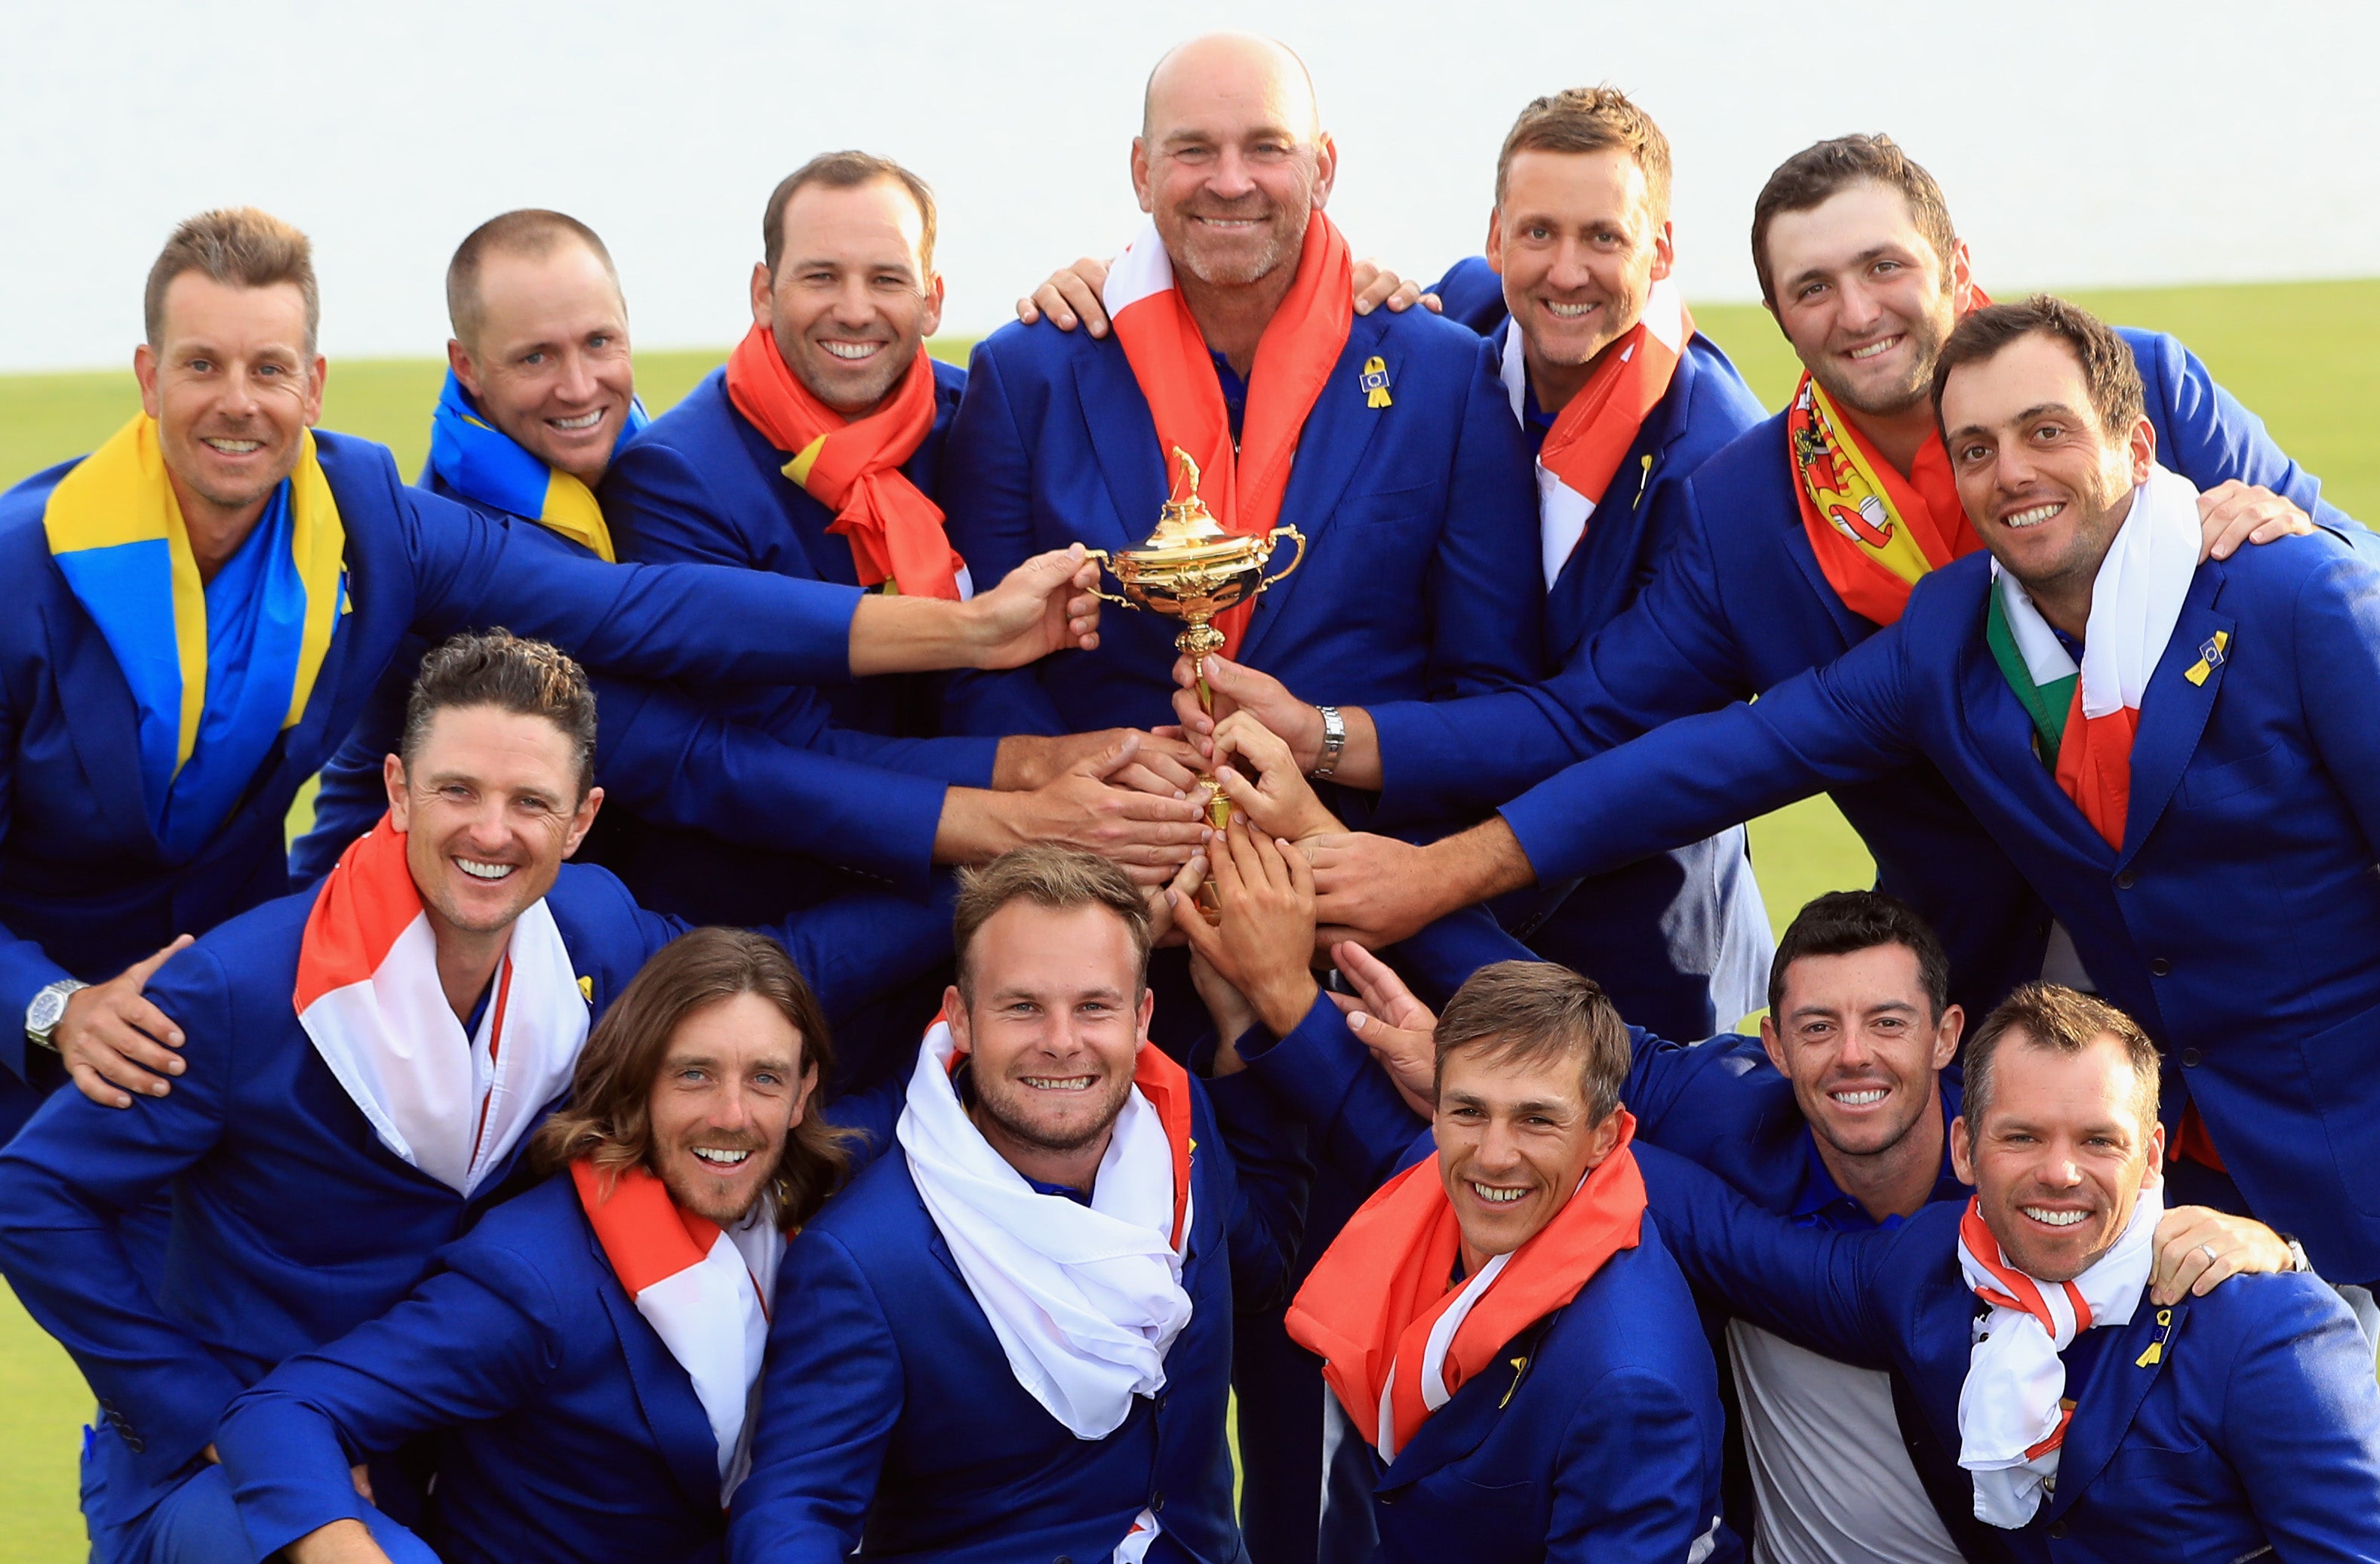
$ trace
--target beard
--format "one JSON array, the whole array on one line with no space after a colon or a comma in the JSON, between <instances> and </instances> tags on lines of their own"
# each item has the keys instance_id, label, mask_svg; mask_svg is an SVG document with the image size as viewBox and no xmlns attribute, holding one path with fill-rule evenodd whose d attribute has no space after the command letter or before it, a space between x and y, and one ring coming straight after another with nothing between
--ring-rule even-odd
<instances>
[{"instance_id":1,"label":"beard","mask_svg":"<svg viewBox=\"0 0 2380 1564\"><path fill-rule=\"evenodd\" d=\"M1097 1084L1084 1094L1091 1110L1087 1118L1071 1121L1065 1129L1036 1118L1036 1091L1011 1081L978 1074L973 1081L976 1106L1013 1140L1043 1152L1063 1155L1080 1151L1109 1132L1121 1112L1132 1086L1130 1076L1117 1076Z\"/></svg>"}]
</instances>

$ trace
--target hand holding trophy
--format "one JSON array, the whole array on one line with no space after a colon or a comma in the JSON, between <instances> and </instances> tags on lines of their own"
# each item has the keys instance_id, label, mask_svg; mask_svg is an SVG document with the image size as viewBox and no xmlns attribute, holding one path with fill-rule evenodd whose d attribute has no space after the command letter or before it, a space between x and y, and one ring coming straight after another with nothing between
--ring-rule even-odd
<instances>
[{"instance_id":1,"label":"hand holding trophy","mask_svg":"<svg viewBox=\"0 0 2380 1564\"><path fill-rule=\"evenodd\" d=\"M1143 543L1123 551L1088 550L1088 556L1102 561L1122 588L1122 596L1093 589L1101 598L1125 606L1156 612L1183 621L1174 645L1196 665L1226 641L1211 622L1216 616L1252 598L1295 570L1303 560L1306 539L1294 526L1281 525L1262 535L1228 532L1200 499L1198 466L1178 446L1172 452L1178 475L1153 532ZM1208 822L1220 834L1231 819L1232 804L1209 776L1202 784ZM1297 551L1285 568L1268 575L1264 571L1282 539L1295 541ZM1199 892L1199 903L1211 923L1216 915L1211 881ZM1211 710L1211 695L1202 676L1198 683L1202 704Z\"/></svg>"}]
</instances>

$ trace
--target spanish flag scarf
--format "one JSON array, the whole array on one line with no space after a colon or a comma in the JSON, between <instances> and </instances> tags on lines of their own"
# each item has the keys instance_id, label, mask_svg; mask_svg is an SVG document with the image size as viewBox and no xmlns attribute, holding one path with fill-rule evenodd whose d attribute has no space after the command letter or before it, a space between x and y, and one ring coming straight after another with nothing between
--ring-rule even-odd
<instances>
[{"instance_id":1,"label":"spanish flag scarf","mask_svg":"<svg viewBox=\"0 0 2380 1564\"><path fill-rule=\"evenodd\" d=\"M302 935L292 1005L317 1053L387 1149L400 1160L467 1198L477 1192L568 1086L589 1029L589 1004L554 918L542 897L517 918L475 1033L466 1033L438 978L436 940L406 857L407 838L386 816L348 848L322 885Z\"/></svg>"},{"instance_id":2,"label":"spanish flag scarf","mask_svg":"<svg viewBox=\"0 0 2380 1564\"><path fill-rule=\"evenodd\" d=\"M1430 1415L1493 1362L1499 1350L1543 1317L1570 1303L1614 1253L1638 1244L1647 1193L1630 1148L1636 1123L1621 1109L1619 1142L1545 1228L1517 1250L1493 1258L1456 1288L1448 1284L1461 1252L1461 1231L1436 1158L1418 1163L1390 1181L1359 1209L1316 1266L1288 1312L1290 1338L1324 1358L1324 1375L1355 1427L1375 1430L1374 1447L1391 1462Z\"/></svg>"},{"instance_id":3,"label":"spanish flag scarf","mask_svg":"<svg viewBox=\"0 0 2380 1564\"><path fill-rule=\"evenodd\" d=\"M166 472L154 421L144 414L135 418L59 481L48 498L43 521L52 556L73 593L99 629L125 677L137 708L141 787L152 829L169 855L185 859L200 851L242 799L279 735L302 718L343 606L345 531L310 432L303 434L296 468L272 496L250 534L211 582L202 583L183 517Z\"/></svg>"},{"instance_id":4,"label":"spanish flag scarf","mask_svg":"<svg viewBox=\"0 0 2380 1564\"><path fill-rule=\"evenodd\" d=\"M535 521L610 563L618 562L614 546L596 496L583 481L543 461L486 421L450 368L434 411L429 461L431 471L467 499ZM613 454L651 420L639 400L632 398Z\"/></svg>"},{"instance_id":5,"label":"spanish flag scarf","mask_svg":"<svg viewBox=\"0 0 2380 1564\"><path fill-rule=\"evenodd\" d=\"M722 1506L749 1470L752 1417L769 1326L768 1300L785 1244L767 1203L732 1232L676 1204L661 1179L641 1166L608 1173L583 1157L572 1163L570 1173L588 1222L619 1283L687 1376L714 1434Z\"/></svg>"},{"instance_id":6,"label":"spanish flag scarf","mask_svg":"<svg viewBox=\"0 0 2380 1564\"><path fill-rule=\"evenodd\" d=\"M812 394L787 367L768 327L756 324L729 357L725 373L727 392L735 409L780 451L794 453L782 470L787 478L837 514L827 531L847 538L860 583L870 588L889 580L900 594L962 600L965 564L947 541L943 511L901 470L930 432L935 415L935 384L930 359L921 347L897 387L875 410L849 422Z\"/></svg>"},{"instance_id":7,"label":"spanish flag scarf","mask_svg":"<svg viewBox=\"0 0 2380 1564\"><path fill-rule=\"evenodd\" d=\"M1995 583L1987 605L1986 640L1998 668L2031 715L2041 757L2065 792L2110 847L2120 849L2127 826L2131 754L2144 691L2172 636L2196 569L2201 537L2195 486L2159 466L2142 483L2095 575L2082 660L2079 666L2016 579L1994 564Z\"/></svg>"},{"instance_id":8,"label":"spanish flag scarf","mask_svg":"<svg viewBox=\"0 0 2380 1564\"><path fill-rule=\"evenodd\" d=\"M1547 434L1536 459L1543 569L1549 589L1577 546L1646 418L1664 397L1695 327L1673 280L1655 282L1639 322L1607 348L1584 386L1563 406ZM1525 378L1523 336L1517 326L1509 327L1501 371L1517 416L1524 416Z\"/></svg>"},{"instance_id":9,"label":"spanish flag scarf","mask_svg":"<svg viewBox=\"0 0 2380 1564\"><path fill-rule=\"evenodd\" d=\"M1928 434L1904 479L1805 373L1787 409L1788 446L1803 526L1823 573L1845 606L1882 627L1897 622L1918 579L1982 545L1961 505L1946 451L1937 432Z\"/></svg>"},{"instance_id":10,"label":"spanish flag scarf","mask_svg":"<svg viewBox=\"0 0 2380 1564\"><path fill-rule=\"evenodd\" d=\"M1282 502L1304 427L1349 339L1353 320L1351 255L1343 237L1318 209L1310 215L1293 280L1259 340L1252 369L1240 440L1232 439L1227 409L1206 340L1175 284L1173 267L1153 222L1148 223L1110 271L1101 297L1131 370L1148 404L1171 485L1173 451L1184 452L1199 466L1202 498L1225 530L1235 534L1264 534L1280 523ZM1236 656L1255 606L1252 600L1216 617L1226 655Z\"/></svg>"},{"instance_id":11,"label":"spanish flag scarf","mask_svg":"<svg viewBox=\"0 0 2380 1564\"><path fill-rule=\"evenodd\" d=\"M1961 1466L1972 1474L1974 1517L1997 1528L2020 1529L2034 1518L2056 1472L2073 1407L2060 1354L2090 1328L2128 1325L2139 1305L2153 1270L2155 1232L2164 1212L2162 1185L2141 1190L2126 1228L2110 1249L2070 1281L2046 1283L2017 1268L2001 1249L1973 1198L1961 1220L1958 1254L1964 1283L1991 1309L1973 1344L1958 1408Z\"/></svg>"}]
</instances>

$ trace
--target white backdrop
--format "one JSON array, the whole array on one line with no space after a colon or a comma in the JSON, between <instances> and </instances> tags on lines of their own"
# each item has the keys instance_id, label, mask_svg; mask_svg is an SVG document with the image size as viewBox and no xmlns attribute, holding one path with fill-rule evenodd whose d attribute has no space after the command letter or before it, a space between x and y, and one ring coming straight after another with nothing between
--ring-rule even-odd
<instances>
[{"instance_id":1,"label":"white backdrop","mask_svg":"<svg viewBox=\"0 0 2380 1564\"><path fill-rule=\"evenodd\" d=\"M775 179L817 151L856 145L908 162L940 192L951 331L987 330L1054 263L1118 244L1135 218L1125 164L1145 72L1166 45L1196 28L1239 24L1278 32L1309 59L1343 158L1333 212L1357 249L1426 275L1480 244L1500 135L1531 94L1608 79L1636 95L1673 138L1682 282L1699 299L1753 297L1744 238L1752 197L1777 161L1821 135L1888 129L1941 179L1990 287L2380 275L2380 95L2369 85L2380 29L2371 6L2292 1L1863 6L1673 0L1622 10L1569 1L1348 5L1224 2L1198 7L1078 4L767 5L228 0L74 5L0 0L0 369L117 365L137 338L143 271L176 220L208 205L252 202L298 223L316 239L327 351L345 356L433 354L445 336L440 278L454 244L479 220L517 204L559 206L602 231L622 268L640 345L724 345L739 334L761 202Z\"/></svg>"}]
</instances>

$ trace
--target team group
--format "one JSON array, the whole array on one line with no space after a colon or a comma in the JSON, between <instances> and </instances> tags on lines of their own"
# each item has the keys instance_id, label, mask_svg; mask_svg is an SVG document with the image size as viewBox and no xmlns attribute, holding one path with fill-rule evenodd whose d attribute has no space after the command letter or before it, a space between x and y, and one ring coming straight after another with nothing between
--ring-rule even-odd
<instances>
[{"instance_id":1,"label":"team group","mask_svg":"<svg viewBox=\"0 0 2380 1564\"><path fill-rule=\"evenodd\" d=\"M245 207L186 221L149 273L137 416L103 446L0 495L0 568L25 595L0 629L0 1003L25 1010L0 1050L0 1272L91 1385L80 1497L98 1564L373 1560L1484 1561L2380 1559L2380 548L2171 336L2109 326L2063 299L1988 300L1935 181L1886 136L1823 141L1776 167L1749 227L1763 299L1805 372L1782 412L1764 410L1673 285L1669 142L1622 92L1572 89L1527 104L1497 153L1486 249L1426 292L1355 256L1325 213L1338 162L1304 65L1275 42L1214 34L1158 62L1131 160L1145 226L1119 256L1059 271L959 371L927 355L944 296L926 182L861 152L815 157L769 194L745 340L662 417L636 399L623 288L597 234L557 212L508 212L468 235L447 271L450 365L418 484L374 443L316 430L326 373L307 238ZM1223 649L1193 664L1160 615L1100 610L1099 551L1132 544L1195 494L1228 533L1303 532L1300 568L1216 621ZM1772 941L1741 823L1826 791L1875 856L1879 887L1822 896ZM318 775L313 829L285 848L284 818Z\"/></svg>"}]
</instances>

